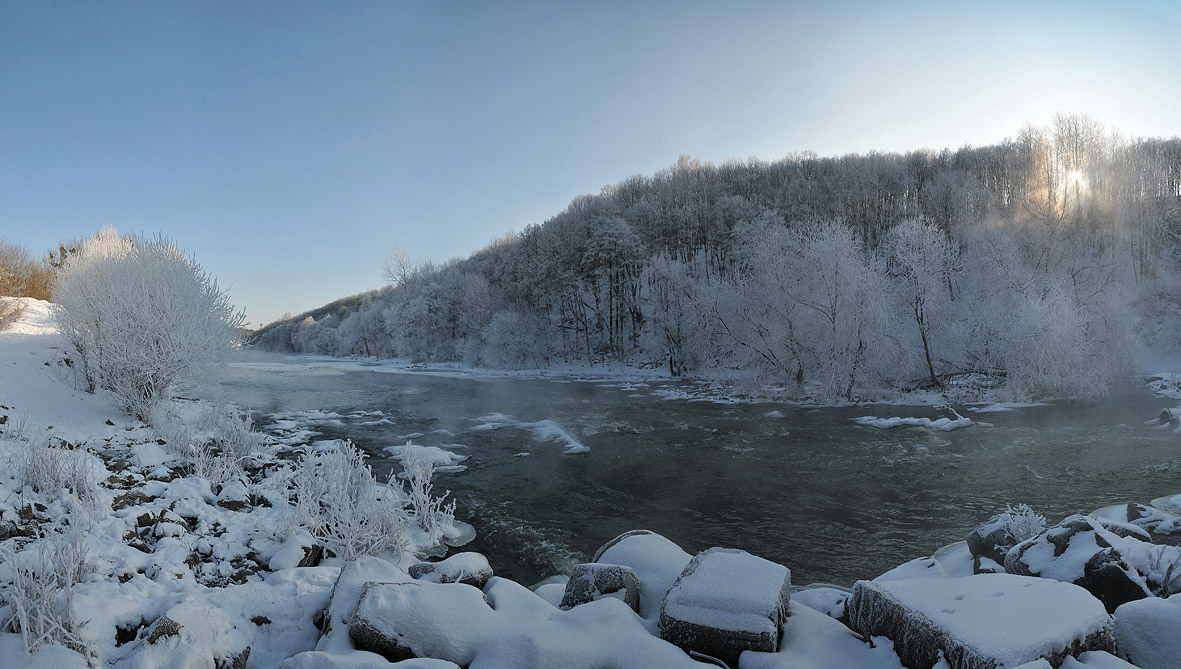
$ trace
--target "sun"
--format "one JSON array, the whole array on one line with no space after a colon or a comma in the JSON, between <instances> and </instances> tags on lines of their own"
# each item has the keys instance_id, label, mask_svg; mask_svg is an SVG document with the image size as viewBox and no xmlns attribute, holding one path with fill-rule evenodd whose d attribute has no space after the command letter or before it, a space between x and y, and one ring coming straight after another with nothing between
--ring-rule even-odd
<instances>
[{"instance_id":1,"label":"sun","mask_svg":"<svg viewBox=\"0 0 1181 669\"><path fill-rule=\"evenodd\" d=\"M1084 174L1080 171L1074 170L1076 171L1072 171L1067 175L1069 183L1075 185L1082 183Z\"/></svg>"}]
</instances>

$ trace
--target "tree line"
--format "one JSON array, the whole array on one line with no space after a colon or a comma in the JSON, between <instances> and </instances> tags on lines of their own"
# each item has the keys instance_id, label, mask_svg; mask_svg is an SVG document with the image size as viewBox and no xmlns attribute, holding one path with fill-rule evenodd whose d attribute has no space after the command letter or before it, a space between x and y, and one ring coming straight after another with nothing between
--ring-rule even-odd
<instances>
[{"instance_id":1,"label":"tree line","mask_svg":"<svg viewBox=\"0 0 1181 669\"><path fill-rule=\"evenodd\" d=\"M397 252L386 265L387 287L262 327L252 340L264 349L335 355L461 362L511 368L609 362L666 367L672 375L695 373L775 387L793 398L822 400L871 398L914 388L1005 386L1013 396L1100 396L1137 361L1141 345L1177 344L1177 328L1163 325L1176 311L1181 213L1181 139L1126 139L1087 116L1057 115L1047 127L1026 126L1016 137L992 146L826 157L805 153L770 162L757 160L704 163L685 156L653 176L635 176L574 201L546 222L494 241L469 258L418 264Z\"/></svg>"}]
</instances>

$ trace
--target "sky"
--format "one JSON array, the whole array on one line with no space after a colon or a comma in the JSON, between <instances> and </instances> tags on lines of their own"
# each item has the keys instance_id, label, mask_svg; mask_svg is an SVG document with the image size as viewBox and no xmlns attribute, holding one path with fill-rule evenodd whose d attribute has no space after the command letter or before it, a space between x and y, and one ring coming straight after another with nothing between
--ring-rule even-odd
<instances>
[{"instance_id":1,"label":"sky","mask_svg":"<svg viewBox=\"0 0 1181 669\"><path fill-rule=\"evenodd\" d=\"M990 144L1015 135L1025 123L1047 124L1056 111L1089 113L1128 136L1174 136L1181 132L1181 11L1171 2L1058 3L684 2L493 3L405 2L0 2L0 236L39 253L65 239L91 234L101 227L172 236L215 276L255 325L382 284L380 265L392 244L425 261L465 256L497 237L546 220L576 197L636 174L652 174L686 154L713 162L754 156L770 160L808 149L822 155Z\"/></svg>"}]
</instances>

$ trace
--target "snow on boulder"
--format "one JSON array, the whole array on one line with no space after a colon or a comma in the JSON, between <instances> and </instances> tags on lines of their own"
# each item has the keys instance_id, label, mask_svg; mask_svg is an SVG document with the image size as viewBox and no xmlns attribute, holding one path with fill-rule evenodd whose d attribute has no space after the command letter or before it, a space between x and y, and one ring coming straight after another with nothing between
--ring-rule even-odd
<instances>
[{"instance_id":1,"label":"snow on boulder","mask_svg":"<svg viewBox=\"0 0 1181 669\"><path fill-rule=\"evenodd\" d=\"M863 641L847 627L836 620L800 603L794 597L790 603L779 650L774 653L747 651L740 656L738 663L740 669L902 669L903 667L888 641L872 645Z\"/></svg>"},{"instance_id":2,"label":"snow on boulder","mask_svg":"<svg viewBox=\"0 0 1181 669\"><path fill-rule=\"evenodd\" d=\"M651 635L634 612L618 599L606 598L564 611L556 608L520 584L501 578L492 578L483 592L473 587L456 583L439 584L422 581L393 584L368 584L350 624L350 635L359 649L376 652L391 660L415 657L441 659L472 669L497 669L509 667L560 667L564 669L599 669L611 667L657 667L673 669L700 666L679 649Z\"/></svg>"},{"instance_id":3,"label":"snow on boulder","mask_svg":"<svg viewBox=\"0 0 1181 669\"><path fill-rule=\"evenodd\" d=\"M174 458L158 444L154 442L149 442L131 447L131 460L134 465L145 470L152 470Z\"/></svg>"},{"instance_id":4,"label":"snow on boulder","mask_svg":"<svg viewBox=\"0 0 1181 669\"><path fill-rule=\"evenodd\" d=\"M1009 573L1054 579L1082 586L1102 601L1110 612L1129 601L1159 594L1169 594L1181 587L1181 574L1167 574L1160 571L1181 558L1181 548L1150 544L1146 531L1129 524L1087 516L1075 515L1014 547L1006 556L1005 567Z\"/></svg>"},{"instance_id":5,"label":"snow on boulder","mask_svg":"<svg viewBox=\"0 0 1181 669\"><path fill-rule=\"evenodd\" d=\"M122 669L154 669L162 667L207 666L216 669L245 669L250 652L250 644L254 638L253 625L245 621L235 621L223 610L198 601L186 600L172 607L152 624L133 651L122 659L116 666Z\"/></svg>"},{"instance_id":6,"label":"snow on boulder","mask_svg":"<svg viewBox=\"0 0 1181 669\"><path fill-rule=\"evenodd\" d=\"M1181 664L1181 596L1165 599L1149 598L1126 603L1115 610L1114 619L1116 644L1120 655L1142 669L1174 669Z\"/></svg>"},{"instance_id":7,"label":"snow on boulder","mask_svg":"<svg viewBox=\"0 0 1181 669\"><path fill-rule=\"evenodd\" d=\"M816 583L793 589L791 600L793 606L797 603L824 614L834 619L841 620L845 619L845 604L851 592L849 588L831 584L821 583Z\"/></svg>"},{"instance_id":8,"label":"snow on boulder","mask_svg":"<svg viewBox=\"0 0 1181 669\"><path fill-rule=\"evenodd\" d=\"M664 597L693 558L669 539L647 530L633 530L622 534L600 547L591 561L595 563L615 564L629 567L636 573L639 583L639 614L651 623L654 631Z\"/></svg>"},{"instance_id":9,"label":"snow on boulder","mask_svg":"<svg viewBox=\"0 0 1181 669\"><path fill-rule=\"evenodd\" d=\"M781 628L790 597L790 569L740 550L714 547L706 550L694 557L668 592L661 607L659 629L660 637L687 650L698 652L733 664L745 649L772 653L778 649Z\"/></svg>"},{"instance_id":10,"label":"snow on boulder","mask_svg":"<svg viewBox=\"0 0 1181 669\"><path fill-rule=\"evenodd\" d=\"M222 485L217 496L217 504L222 507L234 511L242 511L251 507L249 492L245 484L239 479L232 479Z\"/></svg>"},{"instance_id":11,"label":"snow on boulder","mask_svg":"<svg viewBox=\"0 0 1181 669\"><path fill-rule=\"evenodd\" d=\"M964 417L953 410L951 412L956 418L942 417L934 420L926 417L894 417L884 418L872 416L864 416L850 419L851 421L863 426L874 427L881 429L888 429L903 426L932 428L947 431L970 426L974 423L970 418Z\"/></svg>"},{"instance_id":12,"label":"snow on boulder","mask_svg":"<svg viewBox=\"0 0 1181 669\"><path fill-rule=\"evenodd\" d=\"M353 615L366 584L374 582L403 582L411 580L406 573L388 561L372 556L363 556L346 564L342 569L333 588L330 602L324 616L324 632L316 645L315 650L333 652L353 649L348 636L348 625Z\"/></svg>"},{"instance_id":13,"label":"snow on boulder","mask_svg":"<svg viewBox=\"0 0 1181 669\"><path fill-rule=\"evenodd\" d=\"M566 609L593 601L605 596L612 596L620 599L633 610L639 611L639 582L635 571L628 566L597 563L577 564L572 570L560 604L561 608Z\"/></svg>"},{"instance_id":14,"label":"snow on boulder","mask_svg":"<svg viewBox=\"0 0 1181 669\"><path fill-rule=\"evenodd\" d=\"M268 565L272 571L300 567L315 567L323 557L323 549L306 530L301 530L285 540L270 558Z\"/></svg>"},{"instance_id":15,"label":"snow on boulder","mask_svg":"<svg viewBox=\"0 0 1181 669\"><path fill-rule=\"evenodd\" d=\"M418 563L410 566L408 572L411 578L436 583L461 583L482 589L493 575L493 571L486 557L476 552L463 552L451 556L442 561Z\"/></svg>"},{"instance_id":16,"label":"snow on boulder","mask_svg":"<svg viewBox=\"0 0 1181 669\"><path fill-rule=\"evenodd\" d=\"M1148 532L1153 543L1176 545L1181 542L1181 516L1149 506L1136 503L1127 503L1105 507L1090 514L1097 518L1129 524L1142 529Z\"/></svg>"},{"instance_id":17,"label":"snow on boulder","mask_svg":"<svg viewBox=\"0 0 1181 669\"><path fill-rule=\"evenodd\" d=\"M948 578L948 574L940 562L931 557L923 557L911 560L888 571L873 579L878 582L892 580L900 580L916 578Z\"/></svg>"},{"instance_id":18,"label":"snow on boulder","mask_svg":"<svg viewBox=\"0 0 1181 669\"><path fill-rule=\"evenodd\" d=\"M883 636L891 640L904 666L919 668L933 668L941 655L952 669L993 669L1016 666L1044 658L1056 666L1066 656L1089 650L1112 650L1114 646L1110 619L1102 604L1081 587L1050 580L1004 574L982 574L959 578L902 580L881 582L858 581L846 606L850 628L867 638Z\"/></svg>"},{"instance_id":19,"label":"snow on boulder","mask_svg":"<svg viewBox=\"0 0 1181 669\"><path fill-rule=\"evenodd\" d=\"M1010 516L1007 512L992 516L989 520L973 529L966 537L967 545L973 557L973 568L976 573L981 573L981 560L986 559L995 564L1003 564L1008 551L1019 542L1013 535L1009 522Z\"/></svg>"}]
</instances>

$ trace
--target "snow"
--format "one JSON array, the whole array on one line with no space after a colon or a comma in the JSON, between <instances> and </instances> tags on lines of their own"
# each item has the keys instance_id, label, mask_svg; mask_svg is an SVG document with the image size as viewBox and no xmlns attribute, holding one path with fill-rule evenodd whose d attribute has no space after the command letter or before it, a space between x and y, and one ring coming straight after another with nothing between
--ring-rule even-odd
<instances>
[{"instance_id":1,"label":"snow","mask_svg":"<svg viewBox=\"0 0 1181 669\"><path fill-rule=\"evenodd\" d=\"M367 590L353 618L366 621L376 629L387 631L418 654L443 659L473 669L512 667L562 667L568 669L635 666L640 658L644 666L676 668L700 666L679 649L651 635L632 610L616 598L604 598L562 612L526 588L507 579L493 578L482 592L468 585L423 583L374 586Z\"/></svg>"},{"instance_id":2,"label":"snow","mask_svg":"<svg viewBox=\"0 0 1181 669\"><path fill-rule=\"evenodd\" d=\"M555 442L564 446L563 453L568 454L587 453L591 449L580 442L554 421L549 419L533 422L520 421L511 416L501 413L493 413L474 419L482 422L469 429L476 431L484 431L507 427L512 427L531 431L535 440Z\"/></svg>"},{"instance_id":3,"label":"snow","mask_svg":"<svg viewBox=\"0 0 1181 669\"><path fill-rule=\"evenodd\" d=\"M773 418L782 418L786 415L782 412L777 410L773 410L763 414L764 417Z\"/></svg>"},{"instance_id":4,"label":"snow","mask_svg":"<svg viewBox=\"0 0 1181 669\"><path fill-rule=\"evenodd\" d=\"M969 426L974 424L972 420L962 416L952 409L951 413L956 417L954 419L945 417L934 419L923 417L896 417L884 418L872 416L865 416L849 419L859 425L887 429L903 426L923 427L949 431Z\"/></svg>"},{"instance_id":5,"label":"snow","mask_svg":"<svg viewBox=\"0 0 1181 669\"><path fill-rule=\"evenodd\" d=\"M866 608L869 599L858 600L857 590L862 589L906 610L932 628L948 635L983 657L996 659L1002 666L1013 666L1058 653L1093 634L1104 631L1111 623L1103 604L1081 587L1052 580L1003 574L981 574L964 578L900 580L857 584L854 597L849 604L851 617L874 628L874 622L865 619L890 613ZM894 644L915 643L917 639L896 639Z\"/></svg>"},{"instance_id":6,"label":"snow","mask_svg":"<svg viewBox=\"0 0 1181 669\"><path fill-rule=\"evenodd\" d=\"M402 465L406 469L406 463L411 460L416 460L419 464L430 465L436 473L456 473L464 471L468 468L461 463L469 458L465 455L461 455L442 447L417 445L409 442L402 446L391 446L384 449L401 461ZM459 445L450 445L454 447Z\"/></svg>"},{"instance_id":7,"label":"snow","mask_svg":"<svg viewBox=\"0 0 1181 669\"><path fill-rule=\"evenodd\" d=\"M1142 669L1174 669L1181 658L1181 597L1171 597L1166 599L1148 598L1126 603L1116 609L1114 616L1117 647L1121 655Z\"/></svg>"},{"instance_id":8,"label":"snow","mask_svg":"<svg viewBox=\"0 0 1181 669\"><path fill-rule=\"evenodd\" d=\"M281 570L295 568L304 558L308 549L315 545L315 540L306 530L301 530L285 540L271 556L268 564L271 570L276 572Z\"/></svg>"},{"instance_id":9,"label":"snow","mask_svg":"<svg viewBox=\"0 0 1181 669\"><path fill-rule=\"evenodd\" d=\"M948 574L940 562L930 557L914 559L892 569L873 579L876 582L920 578L948 578Z\"/></svg>"},{"instance_id":10,"label":"snow","mask_svg":"<svg viewBox=\"0 0 1181 669\"><path fill-rule=\"evenodd\" d=\"M775 653L748 651L739 656L739 669L865 669L902 669L903 666L888 640L876 640L873 646L864 642L843 624L793 599L790 603L779 651Z\"/></svg>"}]
</instances>

